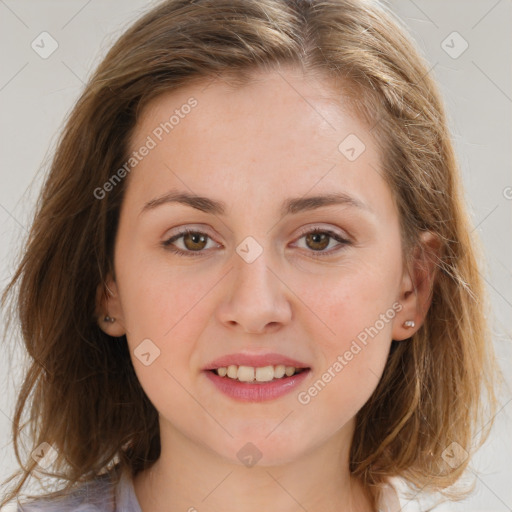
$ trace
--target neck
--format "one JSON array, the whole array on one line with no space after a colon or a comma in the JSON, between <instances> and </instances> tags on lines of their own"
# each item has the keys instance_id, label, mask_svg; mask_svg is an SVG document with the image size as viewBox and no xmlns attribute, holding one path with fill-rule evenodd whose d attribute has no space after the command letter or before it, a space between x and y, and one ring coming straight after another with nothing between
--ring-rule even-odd
<instances>
[{"instance_id":1,"label":"neck","mask_svg":"<svg viewBox=\"0 0 512 512\"><path fill-rule=\"evenodd\" d=\"M149 469L137 475L134 480L135 491L143 512L177 511L200 512L218 511L229 512L260 512L264 510L276 510L280 512L341 512L371 512L370 502L360 483L350 476L348 462L351 428L341 430L340 435L289 462L275 465L247 467L230 461L183 436L175 429L161 425L161 455L157 462Z\"/></svg>"}]
</instances>

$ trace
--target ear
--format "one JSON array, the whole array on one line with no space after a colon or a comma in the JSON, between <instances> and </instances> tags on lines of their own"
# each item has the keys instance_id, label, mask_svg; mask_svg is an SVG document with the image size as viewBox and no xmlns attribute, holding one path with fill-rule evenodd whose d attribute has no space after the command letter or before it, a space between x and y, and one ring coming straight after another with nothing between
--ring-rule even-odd
<instances>
[{"instance_id":1,"label":"ear","mask_svg":"<svg viewBox=\"0 0 512 512\"><path fill-rule=\"evenodd\" d=\"M105 282L98 285L96 296L96 309L97 321L100 328L107 334L114 337L119 337L126 334L125 324L117 286L115 281L109 274ZM106 320L105 317L108 317L112 320Z\"/></svg>"},{"instance_id":2,"label":"ear","mask_svg":"<svg viewBox=\"0 0 512 512\"><path fill-rule=\"evenodd\" d=\"M404 272L401 285L399 300L402 308L396 317L393 326L392 339L399 341L409 338L418 331L425 319L432 300L432 293L438 268L437 264L440 254L440 239L431 232L425 231L421 233L418 245L414 248L411 260L404 265ZM403 326L405 321L414 321L414 327Z\"/></svg>"}]
</instances>

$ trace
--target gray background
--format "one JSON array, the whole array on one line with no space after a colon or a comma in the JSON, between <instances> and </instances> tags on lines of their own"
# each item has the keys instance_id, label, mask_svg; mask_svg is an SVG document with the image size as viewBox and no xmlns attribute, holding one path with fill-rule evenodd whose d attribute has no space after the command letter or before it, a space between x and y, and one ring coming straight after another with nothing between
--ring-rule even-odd
<instances>
[{"instance_id":1,"label":"gray background","mask_svg":"<svg viewBox=\"0 0 512 512\"><path fill-rule=\"evenodd\" d=\"M483 271L493 306L492 323L496 350L504 372L510 374L512 327L512 180L510 151L512 140L512 43L511 38L512 4L511 0L392 0L388 4L403 20L432 67L430 72L439 82L448 111L453 138L462 168L467 200L475 227L483 241L488 267ZM13 271L15 259L27 230L43 174L40 170L49 157L67 113L81 92L86 78L124 28L152 3L142 0L72 0L65 2L54 0L0 0L0 43L1 47L0 94L1 122L0 187L0 287L4 287ZM475 493L463 503L441 505L435 510L478 511L512 511L512 446L511 433L512 393L506 388L500 397L501 405L491 437L474 459L467 481L476 481ZM13 451L10 439L15 390L20 378L23 359L21 352L2 346L0 361L0 477L4 479L15 468ZM44 30L58 42L58 49L46 59L41 58L30 46ZM418 509L418 504L403 498L403 511L411 512ZM453 58L464 46L466 40L468 47L459 57ZM455 30L462 38L451 35Z\"/></svg>"}]
</instances>

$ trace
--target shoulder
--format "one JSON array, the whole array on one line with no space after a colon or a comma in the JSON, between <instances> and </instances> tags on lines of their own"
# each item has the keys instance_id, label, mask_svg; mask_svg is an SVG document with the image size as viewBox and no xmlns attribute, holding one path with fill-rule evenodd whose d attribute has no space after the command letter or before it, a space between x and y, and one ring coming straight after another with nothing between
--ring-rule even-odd
<instances>
[{"instance_id":1,"label":"shoulder","mask_svg":"<svg viewBox=\"0 0 512 512\"><path fill-rule=\"evenodd\" d=\"M17 508L9 509L9 512L107 512L115 512L115 490L112 484L111 476L109 473L105 473L88 482L83 483L63 496L53 497L43 497L33 500L25 502L17 502Z\"/></svg>"},{"instance_id":2,"label":"shoulder","mask_svg":"<svg viewBox=\"0 0 512 512\"><path fill-rule=\"evenodd\" d=\"M381 493L381 497L378 504L378 512L400 512L402 509L399 499L398 493L396 489L392 483L387 483L382 489Z\"/></svg>"}]
</instances>

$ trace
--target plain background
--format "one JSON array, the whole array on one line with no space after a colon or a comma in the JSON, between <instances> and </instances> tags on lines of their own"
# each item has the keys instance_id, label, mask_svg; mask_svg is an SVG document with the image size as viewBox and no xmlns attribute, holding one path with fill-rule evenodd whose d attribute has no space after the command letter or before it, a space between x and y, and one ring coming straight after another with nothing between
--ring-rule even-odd
<instances>
[{"instance_id":1,"label":"plain background","mask_svg":"<svg viewBox=\"0 0 512 512\"><path fill-rule=\"evenodd\" d=\"M510 150L512 141L512 39L510 29L512 18L512 2L508 0L390 0L389 5L402 19L432 67L430 72L439 83L449 115L452 134L462 169L466 195L474 225L483 242L488 266L483 271L493 306L492 321L495 347L504 372L510 375L512 330L512 180ZM30 224L30 218L44 172L44 161L49 158L67 113L82 91L85 80L123 29L152 3L144 0L71 0L66 2L42 0L0 0L0 42L1 46L0 93L1 120L0 187L0 287L4 287L12 273L21 242ZM473 496L463 503L442 505L435 510L480 511L512 511L512 439L512 393L506 389L501 397L501 406L491 438L475 457L468 478L477 484ZM4 479L15 469L14 454L10 440L15 391L20 376L21 354L3 345L0 355L0 478ZM57 50L45 60L31 48L31 43L46 30L58 44ZM403 511L417 510L417 504L403 499Z\"/></svg>"}]
</instances>

